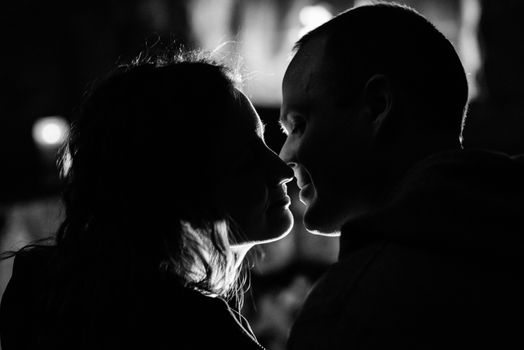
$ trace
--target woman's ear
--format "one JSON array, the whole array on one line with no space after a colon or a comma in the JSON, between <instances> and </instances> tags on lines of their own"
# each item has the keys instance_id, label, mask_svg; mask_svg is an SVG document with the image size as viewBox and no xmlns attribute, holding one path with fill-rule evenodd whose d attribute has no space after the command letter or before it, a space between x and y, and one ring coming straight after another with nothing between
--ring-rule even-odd
<instances>
[{"instance_id":1,"label":"woman's ear","mask_svg":"<svg viewBox=\"0 0 524 350\"><path fill-rule=\"evenodd\" d=\"M378 134L384 125L386 120L390 115L393 103L393 94L390 82L387 76L380 74L376 74L369 78L363 90L363 104L365 116L373 125L374 133L376 135Z\"/></svg>"}]
</instances>

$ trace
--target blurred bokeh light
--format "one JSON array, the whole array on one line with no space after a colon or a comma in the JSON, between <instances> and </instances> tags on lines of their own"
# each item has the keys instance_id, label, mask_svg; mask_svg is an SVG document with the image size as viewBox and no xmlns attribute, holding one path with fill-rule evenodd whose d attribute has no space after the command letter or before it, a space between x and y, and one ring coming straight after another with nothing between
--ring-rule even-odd
<instances>
[{"instance_id":1,"label":"blurred bokeh light","mask_svg":"<svg viewBox=\"0 0 524 350\"><path fill-rule=\"evenodd\" d=\"M69 126L67 122L64 118L55 116L57 117L47 117L39 119L34 124L32 132L33 138L37 145L41 147L58 148L66 139L68 135L69 131Z\"/></svg>"},{"instance_id":2,"label":"blurred bokeh light","mask_svg":"<svg viewBox=\"0 0 524 350\"><path fill-rule=\"evenodd\" d=\"M0 114L2 118L0 144L0 160L5 169L0 176L0 250L19 247L22 243L54 233L62 218L62 209L59 199L60 187L55 153L67 136L74 109L80 102L87 87L95 78L104 75L118 64L129 61L141 51L152 48L162 37L190 48L204 48L239 70L244 78L244 90L251 99L266 124L266 142L277 153L285 140L278 125L282 77L291 58L293 45L302 35L349 7L370 2L359 0L117 0L113 1L42 2L10 1L3 9L3 23L9 30L0 31L5 52L1 55L5 63L0 66ZM524 121L521 104L524 93L522 85L522 47L524 2L517 0L404 0L405 4L412 6L427 17L448 37L458 50L468 74L472 99L465 136L466 146L493 149L513 154L524 152ZM262 247L263 255L252 271L252 294L246 304L246 313L263 344L274 350L282 349L295 314L308 291L320 274L337 259L339 239L310 235L302 226L303 204L299 202L297 184L289 183L289 192L293 201L292 210L295 217L295 228L285 239ZM0 263L0 297L10 276L11 261Z\"/></svg>"}]
</instances>

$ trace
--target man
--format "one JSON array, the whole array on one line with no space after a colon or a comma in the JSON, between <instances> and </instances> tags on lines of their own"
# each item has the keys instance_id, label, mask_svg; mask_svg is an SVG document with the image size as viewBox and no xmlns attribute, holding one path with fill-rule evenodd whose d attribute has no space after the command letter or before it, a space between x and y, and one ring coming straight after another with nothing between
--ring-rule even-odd
<instances>
[{"instance_id":1,"label":"man","mask_svg":"<svg viewBox=\"0 0 524 350\"><path fill-rule=\"evenodd\" d=\"M302 202L306 205L304 223L308 231L340 237L339 261L330 268L311 291L291 332L288 344L289 349L381 349L385 348L420 349L471 348L482 345L503 346L521 340L524 312L524 290L521 285L524 274L523 225L520 218L524 211L524 165L509 156L492 152L462 149L461 136L468 95L466 75L453 45L428 21L413 10L402 5L379 3L349 10L307 34L296 44L296 53L284 76L281 123L288 137L279 155L294 168Z\"/></svg>"}]
</instances>

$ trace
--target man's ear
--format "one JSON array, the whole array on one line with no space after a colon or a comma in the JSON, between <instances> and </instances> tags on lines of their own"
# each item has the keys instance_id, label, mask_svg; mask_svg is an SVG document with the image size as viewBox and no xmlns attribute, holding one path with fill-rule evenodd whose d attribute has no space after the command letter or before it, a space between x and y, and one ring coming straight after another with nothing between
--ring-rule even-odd
<instances>
[{"instance_id":1,"label":"man's ear","mask_svg":"<svg viewBox=\"0 0 524 350\"><path fill-rule=\"evenodd\" d=\"M387 76L380 74L376 74L369 78L363 90L363 99L362 99L365 117L371 122L373 122L375 134L379 133L385 121L390 114L393 103L393 94L390 82Z\"/></svg>"}]
</instances>

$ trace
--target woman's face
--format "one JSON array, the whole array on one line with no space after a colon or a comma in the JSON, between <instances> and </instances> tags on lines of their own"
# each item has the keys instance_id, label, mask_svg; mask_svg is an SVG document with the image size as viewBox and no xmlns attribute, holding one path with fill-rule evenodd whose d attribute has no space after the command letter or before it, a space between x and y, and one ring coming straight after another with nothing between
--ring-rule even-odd
<instances>
[{"instance_id":1,"label":"woman's face","mask_svg":"<svg viewBox=\"0 0 524 350\"><path fill-rule=\"evenodd\" d=\"M231 216L242 231L244 241L235 242L239 244L252 243L267 243L284 237L290 230L293 224L293 216L289 209L290 199L287 193L286 183L293 179L293 171L264 143L264 127L257 113L251 103L244 94L237 90L238 97L234 104L230 119L217 137L216 157L217 161L215 165L218 174L216 180L219 205Z\"/></svg>"}]
</instances>

